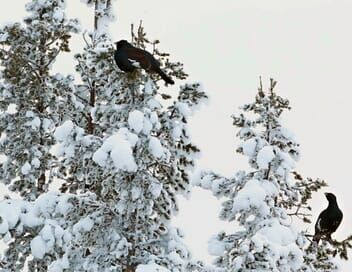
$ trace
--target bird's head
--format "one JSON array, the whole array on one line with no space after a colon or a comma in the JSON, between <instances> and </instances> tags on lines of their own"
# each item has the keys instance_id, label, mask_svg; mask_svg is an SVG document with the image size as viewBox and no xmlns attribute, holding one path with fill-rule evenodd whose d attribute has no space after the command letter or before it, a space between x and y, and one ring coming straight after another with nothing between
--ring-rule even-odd
<instances>
[{"instance_id":1,"label":"bird's head","mask_svg":"<svg viewBox=\"0 0 352 272\"><path fill-rule=\"evenodd\" d=\"M121 41L115 42L116 48L117 49L118 49L122 47L130 45L128 41L124 40L119 40Z\"/></svg>"},{"instance_id":2,"label":"bird's head","mask_svg":"<svg viewBox=\"0 0 352 272\"><path fill-rule=\"evenodd\" d=\"M336 202L336 196L334 194L326 192L327 193L324 193L326 197L330 204L330 202L333 202L331 203Z\"/></svg>"}]
</instances>

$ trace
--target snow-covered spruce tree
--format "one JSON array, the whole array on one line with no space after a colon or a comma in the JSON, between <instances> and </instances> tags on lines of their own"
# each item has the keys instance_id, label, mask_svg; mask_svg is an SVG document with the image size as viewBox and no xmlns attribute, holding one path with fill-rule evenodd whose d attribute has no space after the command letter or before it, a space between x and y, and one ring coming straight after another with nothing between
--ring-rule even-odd
<instances>
[{"instance_id":1,"label":"snow-covered spruce tree","mask_svg":"<svg viewBox=\"0 0 352 272\"><path fill-rule=\"evenodd\" d=\"M63 12L64 0L48 0L46 1L32 1L25 6L29 14L25 19L23 24L17 23L6 24L0 31L0 59L1 63L0 92L0 131L1 135L0 152L6 158L2 160L0 167L0 180L7 185L10 190L19 193L23 198L33 200L40 194L48 190L48 185L52 180L50 173L54 157L48 152L53 144L53 129L67 114L66 106L75 102L72 96L73 78L69 76L65 77L59 74L54 75L50 73L52 64L60 53L69 51L68 42L71 32L78 32L76 20L67 20Z\"/></svg>"},{"instance_id":2,"label":"snow-covered spruce tree","mask_svg":"<svg viewBox=\"0 0 352 272\"><path fill-rule=\"evenodd\" d=\"M80 247L72 249L71 256L75 256L73 263L82 263L84 269L94 268L98 271L143 271L148 268L163 271L185 271L189 266L193 269L198 265L189 263L190 254L182 242L182 233L170 225L170 218L177 209L176 193L187 193L189 180L188 172L194 164L193 159L198 150L190 141L186 125L189 114L207 97L198 84L182 85L178 98L166 109L164 99L169 96L159 94L158 79L140 71L133 74L127 74L118 70L112 59L113 53L112 43L104 30L99 27L99 20L107 21L105 17L98 18L96 30L90 34L91 41L87 43L83 53L76 56L78 62L77 71L81 74L83 82L79 87L81 97L85 97L89 103L88 111L83 114L87 117L83 122L67 120L56 132L56 137L61 143L59 150L63 151L62 169L63 177L66 181L62 187L63 191L68 190L75 193L89 193L94 195L94 201L83 209L81 218L88 218L93 223L79 238ZM160 54L154 47L154 53L164 65L164 69L175 77L182 79L186 77L181 64L165 61L166 54ZM137 35L133 37L132 43L142 48L149 43L140 27ZM70 152L75 155L67 156Z\"/></svg>"},{"instance_id":3,"label":"snow-covered spruce tree","mask_svg":"<svg viewBox=\"0 0 352 272\"><path fill-rule=\"evenodd\" d=\"M79 252L89 252L82 261L85 268L94 267L98 270L105 269L113 271L143 271L148 268L163 271L185 271L188 267L190 256L188 251L182 242L182 233L170 225L170 218L177 209L176 193L186 193L188 189L188 172L193 165L194 156L199 150L190 142L186 124L188 116L206 97L197 84L183 86L176 101L166 109L164 99L168 97L160 94L157 80L140 71L131 75L119 71L112 60L113 52L108 36L98 28L96 32L91 34L91 43L87 43L85 51L77 56L78 63L77 70L82 74L83 84L79 87L83 96L88 98L91 110L86 113L86 122L84 130L68 121L61 128L67 133L62 138L61 129L57 130L57 135L63 147L75 147L75 156L64 158L65 175L70 181L64 183L62 188L74 192L93 192L95 197L95 204L104 207L97 211L94 205L84 213L94 222L91 230L83 235L80 241ZM154 54L164 63L163 68L177 78L185 78L181 64L174 64L163 60L164 55L155 50ZM137 36L133 37L132 43L143 48L148 42L140 27Z\"/></svg>"},{"instance_id":4,"label":"snow-covered spruce tree","mask_svg":"<svg viewBox=\"0 0 352 272\"><path fill-rule=\"evenodd\" d=\"M171 215L177 211L176 194L188 194L189 172L194 164L194 157L199 150L190 142L187 121L192 112L207 98L199 84L188 84L181 86L177 99L168 102L169 95L161 94L158 78L140 71L130 75L119 71L113 60L113 46L106 32L107 23L112 18L110 1L85 1L94 7L95 14L94 31L90 32L83 52L76 55L77 70L83 81L76 86L75 94L83 103L82 107L67 104L72 116L65 116L61 126L53 133L57 143L52 153L59 159L55 175L62 180L61 193L44 193L35 201L6 200L0 203L0 230L5 242L11 243L1 264L4 271L21 270L27 260L29 271L98 271L143 272L147 271L174 272L203 270L203 264L191 260L190 254L182 241L182 233L170 224ZM166 72L179 79L186 77L181 64L168 62L166 54L162 54L154 48L154 54L161 61ZM140 27L137 35L131 40L136 46L143 47L150 44ZM20 244L12 245L11 240L15 233ZM32 253L33 259L28 258Z\"/></svg>"},{"instance_id":5,"label":"snow-covered spruce tree","mask_svg":"<svg viewBox=\"0 0 352 272\"><path fill-rule=\"evenodd\" d=\"M78 31L78 20L68 20L63 11L65 4L62 0L44 0L42 1L31 1L25 6L28 14L22 23L9 23L0 29L0 60L1 64L0 85L0 153L1 157L0 174L0 181L5 184L9 190L18 193L23 199L33 200L48 190L48 186L53 180L52 169L55 165L55 159L49 151L54 143L53 132L55 127L69 115L68 110L76 102L73 93L73 77L51 73L51 67L60 53L69 51L68 42L70 37L70 33ZM23 224L16 220L16 211L5 205L2 210L10 221L1 216L1 234L8 246L8 250L1 259L2 268L9 267L9 271L22 271L24 263L30 254L29 243L36 231L26 231ZM8 227L12 227L13 231L8 231ZM25 207L20 211L26 213Z\"/></svg>"},{"instance_id":6,"label":"snow-covered spruce tree","mask_svg":"<svg viewBox=\"0 0 352 272\"><path fill-rule=\"evenodd\" d=\"M212 255L218 256L214 265L227 271L323 271L334 271L336 266L332 259L332 252L320 245L318 255L310 246L309 235L305 232L301 232L292 224L295 217L310 223L308 211L311 209L307 203L313 192L326 185L324 181L308 179L303 179L298 173L293 171L300 154L299 146L291 132L282 126L281 115L285 110L290 110L289 101L278 96L274 91L275 81L271 79L269 91L264 93L261 83L255 102L246 105L241 108L243 112L238 116L233 116L234 124L239 129L237 135L242 140L236 152L248 157L250 171L238 171L233 178L226 178L211 172L202 172L200 177L195 179L195 184L212 191L215 196L224 198L220 218L232 222L237 222L234 226L234 233L229 234L222 232L212 238L209 243L209 250Z\"/></svg>"}]
</instances>

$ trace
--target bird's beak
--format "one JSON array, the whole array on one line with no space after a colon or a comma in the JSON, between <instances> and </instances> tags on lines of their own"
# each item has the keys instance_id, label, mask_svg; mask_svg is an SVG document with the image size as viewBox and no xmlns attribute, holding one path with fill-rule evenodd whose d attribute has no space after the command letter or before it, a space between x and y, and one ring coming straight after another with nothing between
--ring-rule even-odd
<instances>
[{"instance_id":1,"label":"bird's beak","mask_svg":"<svg viewBox=\"0 0 352 272\"><path fill-rule=\"evenodd\" d=\"M326 196L329 194L326 192L323 194Z\"/></svg>"}]
</instances>

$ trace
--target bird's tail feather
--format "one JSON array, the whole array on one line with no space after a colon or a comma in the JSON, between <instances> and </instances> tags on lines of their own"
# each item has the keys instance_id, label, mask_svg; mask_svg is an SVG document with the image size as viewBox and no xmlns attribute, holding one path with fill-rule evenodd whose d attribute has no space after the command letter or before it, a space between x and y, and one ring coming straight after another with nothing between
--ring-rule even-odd
<instances>
[{"instance_id":1,"label":"bird's tail feather","mask_svg":"<svg viewBox=\"0 0 352 272\"><path fill-rule=\"evenodd\" d=\"M170 76L169 78L168 74L167 76L161 69L157 71L158 73L165 82L169 84L174 84L174 82Z\"/></svg>"}]
</instances>

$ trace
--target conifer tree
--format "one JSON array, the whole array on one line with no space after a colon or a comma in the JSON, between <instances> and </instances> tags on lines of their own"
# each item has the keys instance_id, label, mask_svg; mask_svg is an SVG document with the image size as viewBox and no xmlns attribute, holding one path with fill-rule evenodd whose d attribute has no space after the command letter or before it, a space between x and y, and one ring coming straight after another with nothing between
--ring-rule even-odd
<instances>
[{"instance_id":1,"label":"conifer tree","mask_svg":"<svg viewBox=\"0 0 352 272\"><path fill-rule=\"evenodd\" d=\"M48 184L53 180L50 174L53 158L49 151L53 143L53 128L60 123L67 113L67 105L75 103L75 98L72 94L73 80L72 76L65 77L60 74L51 74L51 67L60 53L69 51L68 44L70 33L78 31L76 20L67 20L63 12L64 1L53 0L51 1L32 1L25 6L29 14L24 20L23 24L17 23L8 24L0 30L0 59L2 67L0 91L0 130L1 136L0 153L6 156L0 166L0 180L6 184L11 191L20 193L22 197L32 200L48 189Z\"/></svg>"},{"instance_id":2,"label":"conifer tree","mask_svg":"<svg viewBox=\"0 0 352 272\"><path fill-rule=\"evenodd\" d=\"M327 241L320 245L311 244L311 236L305 231L299 231L293 223L298 219L310 224L310 208L308 201L314 192L327 185L323 180L304 179L301 175L294 171L295 164L300 156L299 145L296 141L294 135L282 125L281 114L290 109L289 101L277 95L274 90L276 82L271 79L269 91L264 93L261 83L254 102L243 106L241 115L233 115L233 123L238 129L237 135L241 142L236 151L247 157L250 168L248 171L238 171L234 177L226 178L212 172L202 172L199 178L195 180L195 184L212 191L215 196L224 198L220 218L230 222L237 222L234 226L234 232L229 234L222 232L211 238L209 245L209 252L216 257L215 265L225 271L335 271L337 267L333 259L334 254L346 252L348 245L348 239L334 249L327 246Z\"/></svg>"},{"instance_id":3,"label":"conifer tree","mask_svg":"<svg viewBox=\"0 0 352 272\"><path fill-rule=\"evenodd\" d=\"M51 70L53 64L60 53L69 51L68 43L71 33L79 32L77 20L67 19L63 11L65 3L60 0L48 0L44 1L31 1L26 6L27 16L22 23L8 23L0 31L0 58L1 64L0 97L0 131L1 135L0 152L2 157L0 171L0 181L5 183L10 191L17 193L25 200L34 200L42 194L48 191L48 186L53 180L52 168L56 166L56 161L50 151L54 143L53 130L58 124L70 114L69 109L74 107L77 102L73 92L73 76L64 76L58 73L54 74ZM25 242L32 238L35 231L26 231L25 226L16 219L19 211L29 220L25 206L15 204L8 207L9 199L1 203L3 211L10 220L6 220L5 216L1 216L1 235L8 244L8 248L1 264L10 271L21 271L30 253L29 244ZM35 266L42 261L33 261L31 265ZM10 227L13 231L8 231Z\"/></svg>"},{"instance_id":4,"label":"conifer tree","mask_svg":"<svg viewBox=\"0 0 352 272\"><path fill-rule=\"evenodd\" d=\"M171 217L178 209L176 194L188 194L190 172L194 165L194 158L200 150L190 141L187 121L195 109L208 98L198 83L182 85L176 99L162 93L159 79L140 70L130 75L119 70L113 61L113 44L107 32L107 26L112 17L112 3L108 0L84 1L94 7L94 30L83 36L86 43L82 53L76 54L76 69L82 80L74 85L70 82L70 89L60 88L62 103L66 108L57 110L61 124L48 134L51 140L50 145L45 142L45 147L51 150L50 156L56 159L52 172L61 184L61 193L56 192L40 193L35 201L6 199L0 203L0 233L8 246L0 264L4 271L22 270L26 265L30 271L118 271L123 272L164 271L203 271L203 263L193 261L188 250L182 241L182 232L171 225ZM163 70L177 79L185 79L187 75L183 71L182 64L170 62L167 54L161 53L156 47L158 41L149 42L141 26L137 33L132 36L132 44L153 52L163 65ZM28 6L47 5L47 10L55 9L58 2L53 0L34 1ZM70 102L70 97L76 97L76 101ZM21 79L21 74L16 74L17 80ZM52 95L48 89L45 97Z\"/></svg>"}]
</instances>

